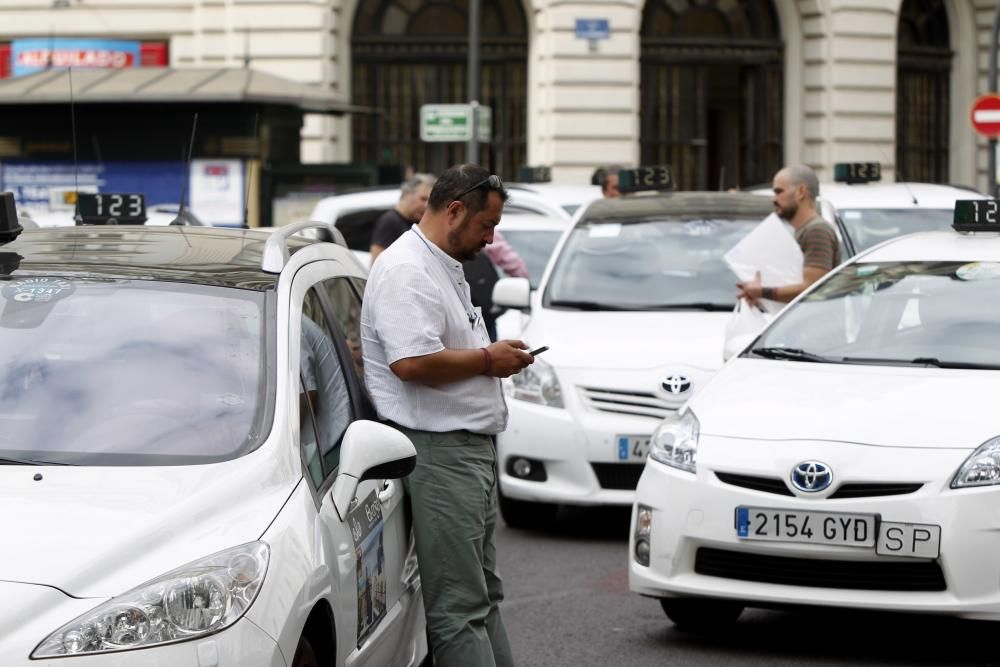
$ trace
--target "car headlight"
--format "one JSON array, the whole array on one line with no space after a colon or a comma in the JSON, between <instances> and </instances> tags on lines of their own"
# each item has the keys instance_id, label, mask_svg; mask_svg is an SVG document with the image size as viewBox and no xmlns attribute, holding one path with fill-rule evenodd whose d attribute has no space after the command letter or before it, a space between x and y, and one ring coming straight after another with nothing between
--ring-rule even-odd
<instances>
[{"instance_id":1,"label":"car headlight","mask_svg":"<svg viewBox=\"0 0 1000 667\"><path fill-rule=\"evenodd\" d=\"M231 625L243 615L253 602L262 584L269 562L269 547L260 541L235 547L185 565L111 599L53 632L32 652L31 659L110 652L142 648L186 640L217 632Z\"/></svg>"},{"instance_id":2,"label":"car headlight","mask_svg":"<svg viewBox=\"0 0 1000 667\"><path fill-rule=\"evenodd\" d=\"M554 370L551 365L540 359L536 358L534 363L524 368L518 373L510 377L510 382L507 386L508 395L517 399L551 407L564 408L560 384Z\"/></svg>"},{"instance_id":3,"label":"car headlight","mask_svg":"<svg viewBox=\"0 0 1000 667\"><path fill-rule=\"evenodd\" d=\"M660 463L693 473L696 469L696 457L700 428L700 424L692 411L686 410L682 412L667 416L655 430L651 438L649 456Z\"/></svg>"},{"instance_id":4,"label":"car headlight","mask_svg":"<svg viewBox=\"0 0 1000 667\"><path fill-rule=\"evenodd\" d=\"M952 481L951 488L958 488L984 486L1000 484L1000 435L989 440L979 447L970 455L959 469Z\"/></svg>"}]
</instances>

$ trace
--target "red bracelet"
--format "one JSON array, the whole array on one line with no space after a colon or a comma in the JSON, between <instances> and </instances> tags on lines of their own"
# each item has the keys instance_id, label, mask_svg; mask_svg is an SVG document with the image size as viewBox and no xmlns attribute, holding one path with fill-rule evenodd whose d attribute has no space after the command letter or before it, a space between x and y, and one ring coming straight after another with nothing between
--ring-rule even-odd
<instances>
[{"instance_id":1,"label":"red bracelet","mask_svg":"<svg viewBox=\"0 0 1000 667\"><path fill-rule=\"evenodd\" d=\"M482 373L484 375L488 374L492 366L492 358L487 348L483 347L484 348L480 348L483 353L484 361L484 369Z\"/></svg>"}]
</instances>

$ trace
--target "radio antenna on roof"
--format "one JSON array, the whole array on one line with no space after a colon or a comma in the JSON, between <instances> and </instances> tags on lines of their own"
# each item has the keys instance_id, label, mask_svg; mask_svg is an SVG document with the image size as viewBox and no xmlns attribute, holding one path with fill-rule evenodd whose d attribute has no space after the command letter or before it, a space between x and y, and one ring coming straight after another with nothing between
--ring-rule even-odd
<instances>
[{"instance_id":1,"label":"radio antenna on roof","mask_svg":"<svg viewBox=\"0 0 1000 667\"><path fill-rule=\"evenodd\" d=\"M74 167L74 214L73 218L76 225L82 225L82 218L79 207L79 180L78 157L76 125L75 114L75 100L72 71L72 67L67 69L69 82L71 119L71 125L72 143Z\"/></svg>"},{"instance_id":2,"label":"radio antenna on roof","mask_svg":"<svg viewBox=\"0 0 1000 667\"><path fill-rule=\"evenodd\" d=\"M248 220L249 218L249 204L252 168L252 161L247 159L246 166L246 172L245 177L246 181L245 188L245 195L243 217L243 229L249 228ZM259 113L255 113L253 131L252 137L258 142L259 149L258 129L259 119Z\"/></svg>"},{"instance_id":3,"label":"radio antenna on roof","mask_svg":"<svg viewBox=\"0 0 1000 667\"><path fill-rule=\"evenodd\" d=\"M920 206L917 198L907 182L905 177L898 165L894 165L898 178L897 180L903 185L910 197L914 206ZM888 157L881 147L876 142L875 145L887 163L889 162Z\"/></svg>"},{"instance_id":4,"label":"radio antenna on roof","mask_svg":"<svg viewBox=\"0 0 1000 667\"><path fill-rule=\"evenodd\" d=\"M188 150L185 162L185 169L182 178L182 186L181 195L177 215L170 225L183 225L187 224L187 218L185 204L191 166L198 119L198 114L196 111L194 115Z\"/></svg>"}]
</instances>

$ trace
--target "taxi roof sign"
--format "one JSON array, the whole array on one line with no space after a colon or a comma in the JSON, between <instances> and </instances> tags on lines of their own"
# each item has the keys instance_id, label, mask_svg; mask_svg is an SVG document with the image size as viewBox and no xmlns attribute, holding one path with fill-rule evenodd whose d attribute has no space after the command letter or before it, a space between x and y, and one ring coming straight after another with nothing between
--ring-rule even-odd
<instances>
[{"instance_id":1,"label":"taxi roof sign","mask_svg":"<svg viewBox=\"0 0 1000 667\"><path fill-rule=\"evenodd\" d=\"M953 218L953 228L960 232L1000 232L1000 201L993 199L979 199L977 200L959 200L955 202Z\"/></svg>"},{"instance_id":2,"label":"taxi roof sign","mask_svg":"<svg viewBox=\"0 0 1000 667\"><path fill-rule=\"evenodd\" d=\"M860 162L858 163L837 163L834 167L834 181L849 184L858 184L863 183L876 182L881 180L881 167L879 162Z\"/></svg>"},{"instance_id":3,"label":"taxi roof sign","mask_svg":"<svg viewBox=\"0 0 1000 667\"><path fill-rule=\"evenodd\" d=\"M547 166L530 166L524 165L519 168L518 175L518 181L524 183L546 183L551 182L551 169Z\"/></svg>"},{"instance_id":4,"label":"taxi roof sign","mask_svg":"<svg viewBox=\"0 0 1000 667\"><path fill-rule=\"evenodd\" d=\"M79 192L77 196L77 208L79 216L78 224L88 225L97 224L144 224L147 220L144 194L136 193L91 193Z\"/></svg>"},{"instance_id":5,"label":"taxi roof sign","mask_svg":"<svg viewBox=\"0 0 1000 667\"><path fill-rule=\"evenodd\" d=\"M0 193L0 244L8 243L14 240L23 231L23 227L19 224L16 207L15 198L12 192Z\"/></svg>"},{"instance_id":6,"label":"taxi roof sign","mask_svg":"<svg viewBox=\"0 0 1000 667\"><path fill-rule=\"evenodd\" d=\"M642 166L631 169L623 169L618 172L619 179L618 188L622 194L643 191L660 191L673 189L672 173L670 167L665 165L653 165L651 166Z\"/></svg>"}]
</instances>

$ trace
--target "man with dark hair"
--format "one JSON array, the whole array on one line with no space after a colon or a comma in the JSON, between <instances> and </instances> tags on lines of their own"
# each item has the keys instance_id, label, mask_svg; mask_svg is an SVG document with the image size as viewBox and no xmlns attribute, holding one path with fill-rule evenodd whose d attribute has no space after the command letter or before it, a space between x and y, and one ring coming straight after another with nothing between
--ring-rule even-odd
<instances>
[{"instance_id":1,"label":"man with dark hair","mask_svg":"<svg viewBox=\"0 0 1000 667\"><path fill-rule=\"evenodd\" d=\"M417 173L407 179L401 186L400 199L394 208L382 214L376 221L370 246L371 263L388 247L422 217L427 205L428 198L435 181L431 174Z\"/></svg>"},{"instance_id":2,"label":"man with dark hair","mask_svg":"<svg viewBox=\"0 0 1000 667\"><path fill-rule=\"evenodd\" d=\"M411 507L429 636L437 667L513 666L513 660L499 609L503 587L496 569L497 466L494 436L506 428L507 410L499 379L511 376L535 361L522 341L504 340L491 344L479 309L473 306L461 262L474 258L492 240L507 194L498 178L477 165L465 164L448 169L433 186L424 217L380 256L367 281L361 323L366 383L379 416L410 437L417 450L417 467L404 481Z\"/></svg>"},{"instance_id":3,"label":"man with dark hair","mask_svg":"<svg viewBox=\"0 0 1000 667\"><path fill-rule=\"evenodd\" d=\"M817 212L817 199L819 195L819 181L814 171L806 165L793 165L782 169L775 174L773 181L775 211L779 218L791 224L795 231L795 237L803 254L803 280L798 283L776 287L761 287L759 271L754 279L737 285L740 290L738 296L753 303L762 298L786 303L792 300L835 267L841 263L839 240L833 226L825 221Z\"/></svg>"},{"instance_id":4,"label":"man with dark hair","mask_svg":"<svg viewBox=\"0 0 1000 667\"><path fill-rule=\"evenodd\" d=\"M600 185L602 194L605 198L616 198L621 196L618 186L619 177L618 172L623 168L615 165L600 168L595 174L597 185Z\"/></svg>"}]
</instances>

